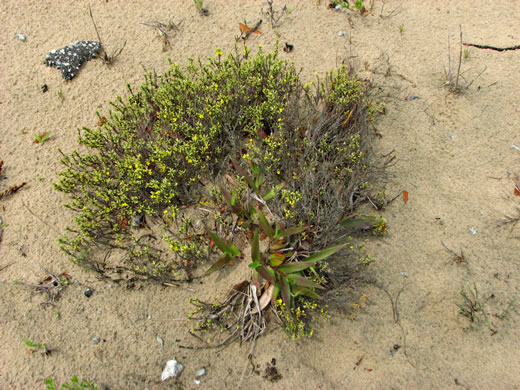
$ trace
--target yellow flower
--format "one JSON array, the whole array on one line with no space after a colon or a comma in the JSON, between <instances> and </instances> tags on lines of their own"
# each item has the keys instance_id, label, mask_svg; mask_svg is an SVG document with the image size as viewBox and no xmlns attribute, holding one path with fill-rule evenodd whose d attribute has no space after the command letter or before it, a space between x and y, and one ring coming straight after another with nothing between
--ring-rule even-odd
<instances>
[{"instance_id":1,"label":"yellow flower","mask_svg":"<svg viewBox=\"0 0 520 390\"><path fill-rule=\"evenodd\" d=\"M217 49L216 51L216 55L218 56L222 56L222 54L223 54L221 49Z\"/></svg>"}]
</instances>

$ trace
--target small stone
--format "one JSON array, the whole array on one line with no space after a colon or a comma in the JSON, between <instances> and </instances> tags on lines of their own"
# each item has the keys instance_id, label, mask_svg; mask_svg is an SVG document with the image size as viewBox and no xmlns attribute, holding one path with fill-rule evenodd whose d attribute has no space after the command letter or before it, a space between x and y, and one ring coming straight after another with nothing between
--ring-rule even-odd
<instances>
[{"instance_id":1,"label":"small stone","mask_svg":"<svg viewBox=\"0 0 520 390\"><path fill-rule=\"evenodd\" d=\"M477 229L474 227L470 227L470 229L469 229L472 235L476 235L477 233Z\"/></svg>"},{"instance_id":2,"label":"small stone","mask_svg":"<svg viewBox=\"0 0 520 390\"><path fill-rule=\"evenodd\" d=\"M201 381L197 379L194 379L194 383L197 385L200 385Z\"/></svg>"},{"instance_id":3,"label":"small stone","mask_svg":"<svg viewBox=\"0 0 520 390\"><path fill-rule=\"evenodd\" d=\"M204 368L202 368L198 370L195 374L196 377L200 377L206 375L206 369Z\"/></svg>"},{"instance_id":4,"label":"small stone","mask_svg":"<svg viewBox=\"0 0 520 390\"><path fill-rule=\"evenodd\" d=\"M26 37L24 34L21 34L17 33L15 34L18 39L23 42L25 42L27 38Z\"/></svg>"},{"instance_id":5,"label":"small stone","mask_svg":"<svg viewBox=\"0 0 520 390\"><path fill-rule=\"evenodd\" d=\"M409 276L407 272L400 272L401 275L407 278L409 277L407 276Z\"/></svg>"},{"instance_id":6,"label":"small stone","mask_svg":"<svg viewBox=\"0 0 520 390\"><path fill-rule=\"evenodd\" d=\"M157 336L156 339L158 341L162 348L164 345L164 340L159 336Z\"/></svg>"},{"instance_id":7,"label":"small stone","mask_svg":"<svg viewBox=\"0 0 520 390\"><path fill-rule=\"evenodd\" d=\"M43 84L41 87L42 92L44 93L48 91L48 87L47 84Z\"/></svg>"},{"instance_id":8,"label":"small stone","mask_svg":"<svg viewBox=\"0 0 520 390\"><path fill-rule=\"evenodd\" d=\"M338 31L338 36L345 36L348 34L344 31L340 31L339 33Z\"/></svg>"},{"instance_id":9,"label":"small stone","mask_svg":"<svg viewBox=\"0 0 520 390\"><path fill-rule=\"evenodd\" d=\"M174 359L172 360L167 361L166 366L161 376L161 380L164 381L172 377L177 377L183 370L184 368L185 367Z\"/></svg>"},{"instance_id":10,"label":"small stone","mask_svg":"<svg viewBox=\"0 0 520 390\"><path fill-rule=\"evenodd\" d=\"M94 346L95 345L99 344L101 340L98 336L94 336L91 340L91 342Z\"/></svg>"},{"instance_id":11,"label":"small stone","mask_svg":"<svg viewBox=\"0 0 520 390\"><path fill-rule=\"evenodd\" d=\"M88 298L90 298L92 296L93 292L93 290L89 287L87 287L84 292L84 295Z\"/></svg>"},{"instance_id":12,"label":"small stone","mask_svg":"<svg viewBox=\"0 0 520 390\"><path fill-rule=\"evenodd\" d=\"M97 315L101 315L102 313L101 309L100 311L99 309L97 312Z\"/></svg>"}]
</instances>

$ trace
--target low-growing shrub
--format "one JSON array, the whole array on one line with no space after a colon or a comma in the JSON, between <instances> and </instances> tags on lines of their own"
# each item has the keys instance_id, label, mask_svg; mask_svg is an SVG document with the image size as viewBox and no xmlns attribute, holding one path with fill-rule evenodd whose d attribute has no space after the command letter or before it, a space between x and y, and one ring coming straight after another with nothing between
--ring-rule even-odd
<instances>
[{"instance_id":1,"label":"low-growing shrub","mask_svg":"<svg viewBox=\"0 0 520 390\"><path fill-rule=\"evenodd\" d=\"M368 121L373 108L364 84L342 68L329 73L324 81L302 84L294 65L260 49L256 55L246 49L223 58L221 51L206 62L191 60L186 69L174 64L164 75L149 74L137 92L128 86L129 97L125 100L118 96L107 119L99 114L98 126L80 130L79 141L88 152L63 155L64 170L54 188L69 195L71 201L67 206L76 213L74 228L67 228L67 234L59 239L60 246L77 264L94 269L113 279L140 278L162 281L191 280L199 265L212 258L211 272L244 257L244 250L269 238L272 246L277 234L285 230L298 237L279 244L275 265L259 263L260 257L252 258L253 278L259 291L268 287L260 283L282 284L282 297L287 313L295 312L293 296L317 297L313 289L324 280L314 267L302 269L289 265L321 251L329 256L345 246L346 236L353 231L381 227L382 219L355 216L355 210L365 198L369 179ZM214 245L224 254L213 262ZM289 278L282 269L296 269Z\"/></svg>"}]
</instances>

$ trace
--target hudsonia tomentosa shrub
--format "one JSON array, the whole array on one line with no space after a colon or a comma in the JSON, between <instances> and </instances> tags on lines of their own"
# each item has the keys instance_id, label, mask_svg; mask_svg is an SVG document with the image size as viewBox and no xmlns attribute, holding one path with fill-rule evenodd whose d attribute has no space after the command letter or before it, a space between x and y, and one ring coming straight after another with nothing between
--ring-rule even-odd
<instances>
[{"instance_id":1,"label":"hudsonia tomentosa shrub","mask_svg":"<svg viewBox=\"0 0 520 390\"><path fill-rule=\"evenodd\" d=\"M208 240L204 230L193 228L194 216L186 216L186 208L202 204L218 211L218 192L213 185L225 172L232 172L230 158L237 160L245 167L253 163L276 193L273 210L290 224L313 224L316 238L323 237L323 243L332 241L325 233L335 232L339 221L357 207L366 186L367 172L366 118L370 103L361 82L351 78L344 68L329 73L325 82L316 81L314 85L301 83L294 65L278 58L276 53L259 52L253 56L246 47L243 52L223 56L219 49L216 57L203 62L192 60L185 69L175 64L163 75L149 74L137 92L128 85L128 99L116 98L107 119L99 114L98 127L81 129L79 141L88 152L63 155L64 170L54 188L70 196L69 208L76 212L75 223L59 241L62 249L77 263L109 275L114 272L166 281L183 277L191 278L191 267L208 256Z\"/></svg>"}]
</instances>

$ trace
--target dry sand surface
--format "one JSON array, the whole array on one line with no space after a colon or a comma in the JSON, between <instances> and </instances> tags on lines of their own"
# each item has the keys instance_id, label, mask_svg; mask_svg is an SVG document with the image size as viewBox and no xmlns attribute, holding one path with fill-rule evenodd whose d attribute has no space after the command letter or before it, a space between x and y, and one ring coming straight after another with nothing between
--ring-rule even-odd
<instances>
[{"instance_id":1,"label":"dry sand surface","mask_svg":"<svg viewBox=\"0 0 520 390\"><path fill-rule=\"evenodd\" d=\"M501 317L510 302L520 297L519 227L498 224L505 214L516 215L519 198L514 196L513 173L520 171L520 152L510 145L520 145L520 50L503 52L470 48L462 62L463 77L469 82L481 74L461 95L450 94L445 85L444 69L448 66L448 37L451 33L452 61L457 62L459 25L466 41L502 47L520 44L520 3L516 1L375 1L371 12L364 17L352 12L329 11L326 1L275 1L276 8L285 4L292 10L275 33L261 12L263 1L205 0L210 16L200 16L192 1L145 1L103 0L81 1L1 0L0 5L0 159L5 161L1 190L26 181L27 187L0 201L0 215L4 223L0 254L0 281L36 283L47 276L41 266L56 273L68 272L73 281L53 308L39 305L46 298L23 286L0 285L0 389L40 389L49 375L62 382L74 375L93 380L99 388L122 389L205 388L209 389L244 388L348 389L431 388L503 389L520 388L520 310L515 305ZM345 313L333 312L331 321L318 322L315 338L291 341L279 329L258 340L253 359L259 373L252 372L248 362L249 346L234 344L219 350L186 350L179 346L194 343L184 319L190 310L187 300L194 296L209 300L227 289L210 279L187 289L144 284L132 289L106 283L69 262L55 240L74 216L64 207L67 199L51 187L61 169L58 147L67 153L77 148L77 128L96 125L95 109L107 113L107 101L125 93L125 84L139 85L146 70L166 71L169 58L184 65L189 57L213 56L217 47L228 53L235 45L239 21L253 24L263 17L262 34L250 36L248 46L272 49L277 39L294 44L294 52L279 54L302 68L302 78L308 81L341 64L344 59L356 64L361 76L372 80L386 102L386 113L375 125L383 138L374 137L374 146L381 155L393 150L398 162L389 169L385 187L389 196L409 191L408 203L400 196L380 213L388 220L389 232L383 239L371 239L366 246L375 261L346 292ZM103 41L109 52L126 42L126 47L112 68L95 59L87 63L74 80L65 83L58 70L42 65L47 53L76 40L98 40L87 11L90 3ZM468 319L459 315L460 290L475 285L485 300L489 322L470 332ZM180 31L172 37L170 50L164 52L156 31L141 24L154 20L182 22ZM186 366L179 380L159 381L165 362L175 357ZM45 343L55 350L51 355L29 354L24 339ZM272 383L263 373L274 357L281 379ZM33 134L52 130L52 136L44 145L33 144ZM369 299L353 320L351 306L364 293ZM466 262L459 263L441 246L441 241L454 251L463 251ZM194 373L203 366L208 371L198 387L193 383ZM95 290L91 298L83 296L87 285ZM15 32L27 35L25 43L16 38ZM95 346L90 340L97 335L102 341ZM49 91L42 94L41 85L48 84ZM402 347L389 354L395 343ZM63 101L56 94L61 89Z\"/></svg>"}]
</instances>

